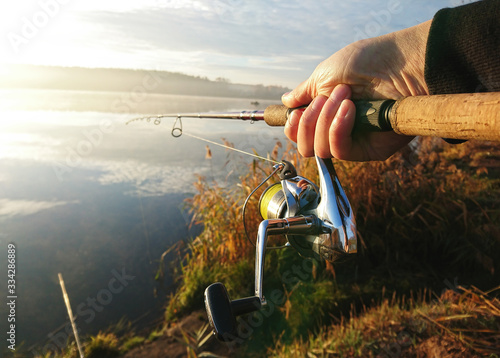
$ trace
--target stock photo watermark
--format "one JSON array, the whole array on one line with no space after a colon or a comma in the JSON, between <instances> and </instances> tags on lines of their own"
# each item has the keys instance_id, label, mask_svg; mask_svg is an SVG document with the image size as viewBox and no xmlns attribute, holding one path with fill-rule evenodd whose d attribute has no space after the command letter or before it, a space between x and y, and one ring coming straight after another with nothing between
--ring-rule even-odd
<instances>
[{"instance_id":1,"label":"stock photo watermark","mask_svg":"<svg viewBox=\"0 0 500 358\"><path fill-rule=\"evenodd\" d=\"M54 173L59 181L63 181L65 176L75 168L79 167L85 158L90 156L95 149L101 145L106 135L114 132L115 126L110 119L102 119L97 128L82 131L81 133L82 137L75 146L66 146L65 151L66 154L63 161L53 160L52 167Z\"/></svg>"},{"instance_id":2,"label":"stock photo watermark","mask_svg":"<svg viewBox=\"0 0 500 358\"><path fill-rule=\"evenodd\" d=\"M112 277L109 280L107 286L101 289L93 296L88 296L84 302L79 303L76 307L76 315L75 320L80 319L79 325L86 324L90 324L95 318L97 314L101 312L112 303L114 297L122 292L136 276L131 275L127 273L125 268L122 268L120 272L115 269L111 270ZM34 356L45 355L49 352L54 352L62 349L66 347L69 339L73 334L71 322L68 322L62 329L55 333L51 333L47 335L49 342L39 350L35 348L29 350ZM80 328L76 329L80 334Z\"/></svg>"},{"instance_id":3,"label":"stock photo watermark","mask_svg":"<svg viewBox=\"0 0 500 358\"><path fill-rule=\"evenodd\" d=\"M25 16L20 19L21 24L18 30L14 32L10 32L6 35L15 53L18 54L22 46L26 45L37 36L39 35L40 31L47 27L51 20L52 20L58 16L63 6L68 4L71 0L42 0L37 2L38 8L29 16Z\"/></svg>"},{"instance_id":4,"label":"stock photo watermark","mask_svg":"<svg viewBox=\"0 0 500 358\"><path fill-rule=\"evenodd\" d=\"M122 95L120 99L113 101L111 108L113 112L117 113L121 113L128 114L133 113L136 108L147 99L150 94L161 84L163 80L156 71L148 71L146 75L142 79L141 83L134 86L127 92Z\"/></svg>"},{"instance_id":5,"label":"stock photo watermark","mask_svg":"<svg viewBox=\"0 0 500 358\"><path fill-rule=\"evenodd\" d=\"M17 302L16 279L16 245L13 243L9 243L7 246L7 289L6 304L8 308L7 319L8 324L7 341L9 350L14 351L16 350L16 308Z\"/></svg>"},{"instance_id":6,"label":"stock photo watermark","mask_svg":"<svg viewBox=\"0 0 500 358\"><path fill-rule=\"evenodd\" d=\"M369 12L370 16L370 20L362 27L358 26L354 27L354 41L369 38L375 37L381 35L384 28L390 24L394 16L403 12L403 7L400 0L388 0L386 8L376 11L373 10Z\"/></svg>"},{"instance_id":7,"label":"stock photo watermark","mask_svg":"<svg viewBox=\"0 0 500 358\"><path fill-rule=\"evenodd\" d=\"M286 296L285 288L281 289L273 289L266 297L267 304L257 311L243 318L238 319L238 323L236 331L237 335L224 334L224 338L227 342L225 343L230 350L234 350L239 345L243 344L246 339L250 338L257 328L261 327L272 314L284 304ZM303 259L301 265L296 264L290 269L283 272L281 279L283 286L288 285L294 286L303 281L307 280L311 277L314 270L314 262L311 260Z\"/></svg>"},{"instance_id":8,"label":"stock photo watermark","mask_svg":"<svg viewBox=\"0 0 500 358\"><path fill-rule=\"evenodd\" d=\"M74 145L65 147L63 160L54 160L52 163L52 168L58 180L63 181L66 175L82 165L85 159L91 156L97 148L101 146L105 138L116 131L116 125L112 120L104 118L99 123L97 128L81 130L81 139ZM142 78L141 82L133 87L127 92L121 95L120 99L115 100L111 104L111 109L113 113L130 114L142 103L146 101L149 95L159 86L162 81L161 77L154 71L148 71L146 75Z\"/></svg>"}]
</instances>

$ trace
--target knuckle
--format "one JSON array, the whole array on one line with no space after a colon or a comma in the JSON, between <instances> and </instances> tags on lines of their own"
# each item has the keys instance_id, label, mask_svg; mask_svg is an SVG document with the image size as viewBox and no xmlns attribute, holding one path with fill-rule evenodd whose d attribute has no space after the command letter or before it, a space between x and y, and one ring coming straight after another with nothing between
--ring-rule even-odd
<instances>
[{"instance_id":1,"label":"knuckle","mask_svg":"<svg viewBox=\"0 0 500 358\"><path fill-rule=\"evenodd\" d=\"M317 123L313 118L307 117L308 118L304 118L300 123L302 125L302 129L305 133L306 135L310 136L314 136L315 129L316 127L316 123Z\"/></svg>"},{"instance_id":2,"label":"knuckle","mask_svg":"<svg viewBox=\"0 0 500 358\"><path fill-rule=\"evenodd\" d=\"M312 157L314 154L314 150L311 149L313 148L305 147L299 147L299 153L304 157Z\"/></svg>"},{"instance_id":3,"label":"knuckle","mask_svg":"<svg viewBox=\"0 0 500 358\"><path fill-rule=\"evenodd\" d=\"M315 147L315 151L314 149L315 154L321 158L328 158L332 157L332 155L329 147L321 146Z\"/></svg>"}]
</instances>

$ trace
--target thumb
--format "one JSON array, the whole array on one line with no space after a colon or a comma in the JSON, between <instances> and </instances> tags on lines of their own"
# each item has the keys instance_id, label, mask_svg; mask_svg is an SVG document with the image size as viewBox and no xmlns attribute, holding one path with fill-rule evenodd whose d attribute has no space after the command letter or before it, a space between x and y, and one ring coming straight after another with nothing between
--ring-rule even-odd
<instances>
[{"instance_id":1,"label":"thumb","mask_svg":"<svg viewBox=\"0 0 500 358\"><path fill-rule=\"evenodd\" d=\"M282 102L285 106L289 108L293 108L309 104L315 96L310 90L309 79L299 84L293 91L286 93L282 96Z\"/></svg>"}]
</instances>

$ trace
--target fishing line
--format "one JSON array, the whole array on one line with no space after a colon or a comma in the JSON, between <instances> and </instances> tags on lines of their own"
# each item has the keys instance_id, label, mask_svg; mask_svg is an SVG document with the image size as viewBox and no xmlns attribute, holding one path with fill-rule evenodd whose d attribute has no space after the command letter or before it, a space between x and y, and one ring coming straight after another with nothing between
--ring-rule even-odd
<instances>
[{"instance_id":1,"label":"fishing line","mask_svg":"<svg viewBox=\"0 0 500 358\"><path fill-rule=\"evenodd\" d=\"M246 211L247 205L252 195L270 179L274 175L281 169L284 167L283 163L251 153L220 143L211 140L200 136L185 132L182 125L182 115L177 115L170 134L175 138L180 138L183 134L187 136L201 141L246 155L250 156L254 158L273 163L274 165L274 171L255 188L246 199L243 206L242 214L242 218L245 234L248 241L255 247L255 243L250 239L246 223ZM136 118L126 123L127 124L133 121L145 119L148 123L153 119L155 125L161 124L162 118L168 117L163 115L159 115L157 116L153 116ZM281 246L267 247L267 249L281 249L289 246L289 244Z\"/></svg>"},{"instance_id":2,"label":"fishing line","mask_svg":"<svg viewBox=\"0 0 500 358\"><path fill-rule=\"evenodd\" d=\"M183 134L196 139L215 145L247 155L266 161L270 162L275 164L274 171L255 188L253 190L246 199L243 206L242 213L242 218L245 234L248 241L255 247L255 243L251 240L249 235L248 230L246 223L246 211L247 205L250 199L255 192L261 187L274 175L280 170L283 169L283 163L267 158L240 150L226 145L215 142L211 140L188 133L184 132L182 129L182 123L179 116L177 117L172 130L172 135L175 137L179 137ZM290 245L283 245L281 246L277 246L267 247L267 249L280 249L288 247Z\"/></svg>"},{"instance_id":3,"label":"fishing line","mask_svg":"<svg viewBox=\"0 0 500 358\"><path fill-rule=\"evenodd\" d=\"M211 144L216 145L223 148L238 152L239 153L254 157L255 158L273 163L274 164L279 164L280 162L267 158L254 154L232 147L219 143L191 134L184 132L182 133L188 136Z\"/></svg>"},{"instance_id":4,"label":"fishing line","mask_svg":"<svg viewBox=\"0 0 500 358\"><path fill-rule=\"evenodd\" d=\"M262 160L270 162L274 164L280 164L280 162L267 158L251 153L232 147L198 136L193 134L187 133L183 130L181 117L177 117L173 127L171 133L173 137L177 138L184 134L185 135L205 142L227 149L238 152L238 153L247 155Z\"/></svg>"},{"instance_id":5,"label":"fishing line","mask_svg":"<svg viewBox=\"0 0 500 358\"><path fill-rule=\"evenodd\" d=\"M255 192L260 188L273 176L280 170L282 170L284 166L281 162L279 165L275 165L274 170L269 176L265 179L255 188L252 191L247 197L243 205L242 212L242 220L246 237L248 241L252 244L253 247L257 247L256 246L255 242L251 240L249 235L248 230L246 223L246 210L248 203ZM288 247L289 245L285 244L287 245L275 246L267 246L266 249L280 249Z\"/></svg>"},{"instance_id":6,"label":"fishing line","mask_svg":"<svg viewBox=\"0 0 500 358\"><path fill-rule=\"evenodd\" d=\"M246 211L247 205L250 199L255 192L261 187L275 174L281 169L283 169L283 163L267 158L225 145L199 136L184 132L182 127L182 123L181 116L178 116L175 121L172 129L171 133L173 137L177 138L184 134L192 138L200 140L223 148L235 151L239 153L251 156L258 159L270 162L275 164L274 171L255 188L246 199L243 206L242 213L242 218L245 234L248 241L255 247L256 245L250 238L247 227L246 222ZM267 249L279 249L287 247L289 245L282 245L284 246L267 247Z\"/></svg>"},{"instance_id":7,"label":"fishing line","mask_svg":"<svg viewBox=\"0 0 500 358\"><path fill-rule=\"evenodd\" d=\"M208 143L246 155L251 156L258 159L270 162L274 164L280 164L281 162L277 161L254 154L210 140L193 134L188 133L183 130L182 121L182 115L177 115L175 121L171 131L171 135L176 138L182 136L183 134L188 136ZM169 115L157 115L155 116L147 116L135 118L130 120L126 122L126 126L127 125L132 122L145 120L149 123L152 119L155 125L160 125L163 118L174 117ZM255 115L255 111L253 112L247 112L251 115L249 118L253 124L252 115ZM245 111L241 112L241 116L246 113ZM247 119L242 117L241 117L241 119Z\"/></svg>"}]
</instances>

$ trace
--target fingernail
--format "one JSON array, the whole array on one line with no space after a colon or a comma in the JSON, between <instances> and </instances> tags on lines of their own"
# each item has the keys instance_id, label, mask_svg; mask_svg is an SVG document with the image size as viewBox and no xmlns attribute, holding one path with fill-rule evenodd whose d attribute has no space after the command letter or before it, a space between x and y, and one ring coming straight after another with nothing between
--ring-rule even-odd
<instances>
[{"instance_id":1,"label":"fingernail","mask_svg":"<svg viewBox=\"0 0 500 358\"><path fill-rule=\"evenodd\" d=\"M293 91L288 91L290 92L287 92L282 95L282 98L286 98L289 97L292 92Z\"/></svg>"},{"instance_id":2,"label":"fingernail","mask_svg":"<svg viewBox=\"0 0 500 358\"><path fill-rule=\"evenodd\" d=\"M343 100L338 110L337 115L336 117L343 120L350 114L351 108L348 104L347 101Z\"/></svg>"},{"instance_id":3,"label":"fingernail","mask_svg":"<svg viewBox=\"0 0 500 358\"><path fill-rule=\"evenodd\" d=\"M308 106L309 108L310 106L311 110L319 113L323 107L328 98L329 97L327 97L323 95L319 95L312 100Z\"/></svg>"}]
</instances>

